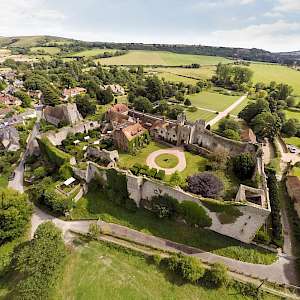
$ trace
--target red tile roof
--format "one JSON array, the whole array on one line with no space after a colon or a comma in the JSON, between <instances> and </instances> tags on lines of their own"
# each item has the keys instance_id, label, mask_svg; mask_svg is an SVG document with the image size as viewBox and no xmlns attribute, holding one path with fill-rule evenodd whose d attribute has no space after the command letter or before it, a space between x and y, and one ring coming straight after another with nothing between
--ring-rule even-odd
<instances>
[{"instance_id":1,"label":"red tile roof","mask_svg":"<svg viewBox=\"0 0 300 300\"><path fill-rule=\"evenodd\" d=\"M131 125L130 125L122 129L122 131L128 140L129 141L133 139L135 137L145 132L146 130L140 123L136 123Z\"/></svg>"}]
</instances>

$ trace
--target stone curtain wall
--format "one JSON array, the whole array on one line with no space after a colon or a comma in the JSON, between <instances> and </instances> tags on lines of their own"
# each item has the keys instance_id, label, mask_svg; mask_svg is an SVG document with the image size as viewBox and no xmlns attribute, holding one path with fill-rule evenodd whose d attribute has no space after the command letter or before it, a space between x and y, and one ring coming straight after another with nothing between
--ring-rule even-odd
<instances>
[{"instance_id":1,"label":"stone curtain wall","mask_svg":"<svg viewBox=\"0 0 300 300\"><path fill-rule=\"evenodd\" d=\"M116 170L127 175L127 187L130 198L134 200L139 207L142 199L151 201L153 196L162 195L166 194L176 199L180 202L187 200L194 202L203 207L207 212L212 221L212 225L209 229L219 233L236 239L246 243L250 243L259 229L266 221L271 211L251 203L233 203L232 206L240 211L240 216L236 218L230 223L222 224L219 217L220 213L210 210L208 205L204 205L206 200L193 194L188 193L180 189L170 187L160 182L143 177L139 177L129 174L126 171ZM89 162L86 174L83 175L82 170L74 173L86 178L86 182L91 182L92 179L99 178L105 182L107 181L106 171L107 169L99 166L93 162Z\"/></svg>"}]
</instances>

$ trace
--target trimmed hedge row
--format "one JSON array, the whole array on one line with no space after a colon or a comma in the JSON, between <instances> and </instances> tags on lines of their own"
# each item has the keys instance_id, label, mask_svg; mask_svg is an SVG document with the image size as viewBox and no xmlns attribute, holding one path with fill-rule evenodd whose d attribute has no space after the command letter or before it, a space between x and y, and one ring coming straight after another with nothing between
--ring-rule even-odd
<instances>
[{"instance_id":1,"label":"trimmed hedge row","mask_svg":"<svg viewBox=\"0 0 300 300\"><path fill-rule=\"evenodd\" d=\"M130 170L135 176L143 175L160 180L163 180L165 177L165 171L163 170L158 170L155 168L149 168L147 165L135 164L130 168Z\"/></svg>"}]
</instances>

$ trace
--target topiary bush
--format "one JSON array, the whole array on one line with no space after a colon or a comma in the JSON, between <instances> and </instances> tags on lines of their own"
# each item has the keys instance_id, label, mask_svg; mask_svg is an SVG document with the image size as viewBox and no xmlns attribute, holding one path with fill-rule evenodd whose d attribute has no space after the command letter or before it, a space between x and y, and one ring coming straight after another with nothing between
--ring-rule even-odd
<instances>
[{"instance_id":1,"label":"topiary bush","mask_svg":"<svg viewBox=\"0 0 300 300\"><path fill-rule=\"evenodd\" d=\"M219 196L221 192L224 188L224 186L220 179L214 175L208 172L204 172L202 173L191 176L187 177L188 189L192 193L200 195L206 198L215 198Z\"/></svg>"}]
</instances>

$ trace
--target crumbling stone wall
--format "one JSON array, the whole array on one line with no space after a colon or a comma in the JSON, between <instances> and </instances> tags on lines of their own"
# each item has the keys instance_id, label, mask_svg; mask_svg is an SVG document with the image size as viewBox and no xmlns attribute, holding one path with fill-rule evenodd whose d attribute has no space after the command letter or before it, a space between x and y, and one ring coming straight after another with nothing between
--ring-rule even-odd
<instances>
[{"instance_id":1,"label":"crumbling stone wall","mask_svg":"<svg viewBox=\"0 0 300 300\"><path fill-rule=\"evenodd\" d=\"M233 203L234 207L240 211L240 216L234 219L233 223L222 223L219 217L219 213L209 209L209 206L205 205L205 201L209 201L198 196L184 191L180 189L171 187L161 182L144 177L129 174L125 171L117 170L127 175L127 187L130 198L134 200L139 207L142 200L146 200L151 201L153 196L162 195L166 194L176 199L180 202L187 200L194 202L203 207L207 212L212 221L210 229L221 234L231 237L246 243L250 243L259 229L266 221L270 213L269 209L247 202L243 202ZM106 172L107 168L101 167L89 161L86 176L86 181L89 182L96 177L101 178L105 183L107 180Z\"/></svg>"}]
</instances>

